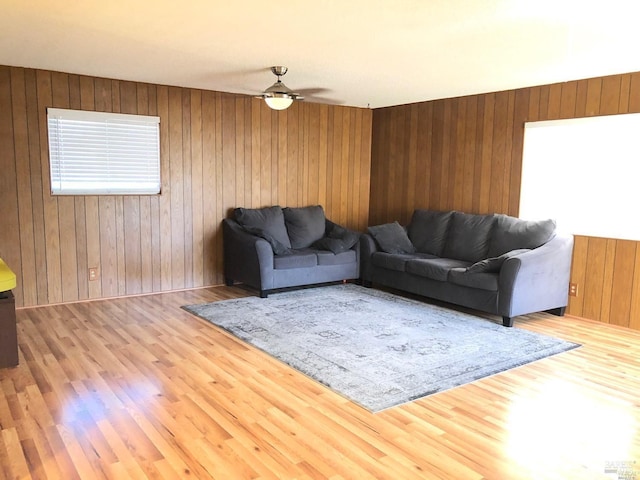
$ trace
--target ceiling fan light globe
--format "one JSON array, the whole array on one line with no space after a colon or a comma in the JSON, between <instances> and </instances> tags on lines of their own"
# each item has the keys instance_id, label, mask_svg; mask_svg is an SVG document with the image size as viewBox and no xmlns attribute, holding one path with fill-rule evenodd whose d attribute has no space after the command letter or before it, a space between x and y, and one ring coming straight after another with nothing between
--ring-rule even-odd
<instances>
[{"instance_id":1,"label":"ceiling fan light globe","mask_svg":"<svg viewBox=\"0 0 640 480\"><path fill-rule=\"evenodd\" d=\"M286 96L270 96L264 98L266 103L271 109L278 110L284 110L288 108L293 102L293 98Z\"/></svg>"}]
</instances>

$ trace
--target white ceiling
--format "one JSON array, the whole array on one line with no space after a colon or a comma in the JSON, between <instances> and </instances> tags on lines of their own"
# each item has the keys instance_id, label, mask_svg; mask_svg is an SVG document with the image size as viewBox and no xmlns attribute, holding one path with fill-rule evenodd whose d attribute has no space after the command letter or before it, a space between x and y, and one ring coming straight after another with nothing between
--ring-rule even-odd
<instances>
[{"instance_id":1,"label":"white ceiling","mask_svg":"<svg viewBox=\"0 0 640 480\"><path fill-rule=\"evenodd\" d=\"M640 27L640 0L625 0L293 0L266 1L249 0L0 0L0 64L44 69L104 77L256 95L276 81L268 68L273 65L289 66L289 72L282 81L293 90L305 92L309 101L373 108L613 74L640 71Z\"/></svg>"}]
</instances>

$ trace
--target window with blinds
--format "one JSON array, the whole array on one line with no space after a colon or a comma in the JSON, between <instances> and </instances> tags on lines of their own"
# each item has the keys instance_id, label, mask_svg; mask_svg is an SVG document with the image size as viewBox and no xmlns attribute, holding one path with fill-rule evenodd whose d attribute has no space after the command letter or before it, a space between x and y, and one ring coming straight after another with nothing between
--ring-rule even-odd
<instances>
[{"instance_id":1,"label":"window with blinds","mask_svg":"<svg viewBox=\"0 0 640 480\"><path fill-rule=\"evenodd\" d=\"M122 195L159 194L160 189L159 117L47 108L51 184L52 195L80 195L105 194Z\"/></svg>"}]
</instances>

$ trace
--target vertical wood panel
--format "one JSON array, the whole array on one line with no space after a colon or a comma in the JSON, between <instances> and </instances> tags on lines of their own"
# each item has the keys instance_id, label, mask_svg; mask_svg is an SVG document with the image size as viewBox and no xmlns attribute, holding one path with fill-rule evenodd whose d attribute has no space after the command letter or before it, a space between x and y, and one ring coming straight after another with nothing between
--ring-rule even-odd
<instances>
[{"instance_id":1,"label":"vertical wood panel","mask_svg":"<svg viewBox=\"0 0 640 480\"><path fill-rule=\"evenodd\" d=\"M521 184L522 163L520 160L522 155L524 140L524 125L527 120L527 115L530 99L529 90L517 90L515 97L515 103L513 121L511 128L512 133L511 169L509 193L508 205L505 213L514 216L519 215L519 204Z\"/></svg>"},{"instance_id":2,"label":"vertical wood panel","mask_svg":"<svg viewBox=\"0 0 640 480\"><path fill-rule=\"evenodd\" d=\"M484 137L484 114L486 97L484 95L476 97L478 101L476 113L476 144L474 162L473 186L470 185L466 188L472 188L473 192L472 201L472 208L471 212L475 213L480 212L480 197L482 178L482 161L483 153L482 140Z\"/></svg>"},{"instance_id":3,"label":"vertical wood panel","mask_svg":"<svg viewBox=\"0 0 640 480\"><path fill-rule=\"evenodd\" d=\"M325 105L320 105L319 117L319 138L318 181L318 203L323 206L326 205L327 197L327 189L328 139L329 106ZM361 212L366 210L368 215L368 208L364 209L360 208L358 211L359 216L362 217ZM367 182L367 197L369 186ZM284 142L284 146L286 146L286 142ZM361 179L360 182L365 183Z\"/></svg>"},{"instance_id":4,"label":"vertical wood panel","mask_svg":"<svg viewBox=\"0 0 640 480\"><path fill-rule=\"evenodd\" d=\"M492 179L492 160L491 156L493 147L493 135L494 121L495 99L495 94L490 94L485 97L484 107L483 126L481 168L479 178L480 182L479 197L479 208L480 212L486 212L490 211L490 194Z\"/></svg>"},{"instance_id":5,"label":"vertical wood panel","mask_svg":"<svg viewBox=\"0 0 640 480\"><path fill-rule=\"evenodd\" d=\"M601 115L614 114L619 113L620 109L621 78L621 76L614 76L612 77L605 77L602 81L602 86L600 103L601 107L599 113Z\"/></svg>"},{"instance_id":6,"label":"vertical wood panel","mask_svg":"<svg viewBox=\"0 0 640 480\"><path fill-rule=\"evenodd\" d=\"M0 153L3 170L1 196L7 212L0 235L0 254L19 275L19 285L15 292L19 305L36 305L217 284L223 281L221 221L236 206L256 207L278 202L292 207L316 202L353 228L363 229L368 225L372 123L372 110L296 103L288 111L274 112L261 101L243 96L28 69L0 66ZM152 196L94 196L54 197L50 194L46 115L46 107L158 115L160 120L162 195ZM88 281L89 267L98 268L98 280Z\"/></svg>"},{"instance_id":7,"label":"vertical wood panel","mask_svg":"<svg viewBox=\"0 0 640 480\"><path fill-rule=\"evenodd\" d=\"M497 207L497 211L507 212L511 211L509 207L510 201L510 191L513 166L512 150L514 141L516 140L512 134L514 130L514 115L516 95L514 91L510 91L508 96L506 125L505 138L505 155L506 157L504 167L504 186L502 194L502 201L501 205Z\"/></svg>"},{"instance_id":8,"label":"vertical wood panel","mask_svg":"<svg viewBox=\"0 0 640 480\"><path fill-rule=\"evenodd\" d=\"M272 204L271 198L272 178L271 172L272 164L271 139L270 137L272 125L272 119L271 110L261 102L260 104L260 120L261 132L260 143L258 151L260 158L260 169L259 169L261 180L260 187L259 206L263 206ZM299 188L304 191L305 183L300 181ZM223 145L223 156L225 151L229 150L230 146ZM230 126L228 122L222 122L223 126Z\"/></svg>"},{"instance_id":9,"label":"vertical wood panel","mask_svg":"<svg viewBox=\"0 0 640 480\"><path fill-rule=\"evenodd\" d=\"M34 285L37 291L37 304L48 304L48 290L46 249L46 240L44 222L43 184L40 147L40 129L36 71L32 70L25 70L25 87L27 106L27 117L29 144L30 184L32 197L34 242L36 273L35 279L23 279L23 283Z\"/></svg>"},{"instance_id":10,"label":"vertical wood panel","mask_svg":"<svg viewBox=\"0 0 640 480\"><path fill-rule=\"evenodd\" d=\"M562 84L562 89L560 101L560 107L559 118L573 118L575 114L576 106L577 84L576 82L570 82L568 83Z\"/></svg>"},{"instance_id":11,"label":"vertical wood panel","mask_svg":"<svg viewBox=\"0 0 640 480\"><path fill-rule=\"evenodd\" d=\"M465 152L466 138L465 140L466 128L466 110L467 98L461 98L456 106L455 114L452 120L456 122L456 127L455 135L451 140L451 145L450 149L453 160L453 171L450 177L450 181L452 200L450 203L452 208L458 210L463 210L464 206L463 198L464 194Z\"/></svg>"},{"instance_id":12,"label":"vertical wood panel","mask_svg":"<svg viewBox=\"0 0 640 480\"><path fill-rule=\"evenodd\" d=\"M631 74L621 75L620 87L620 91L619 98L613 98L613 101L618 101L618 109L616 113L629 113L629 98L631 83Z\"/></svg>"},{"instance_id":13,"label":"vertical wood panel","mask_svg":"<svg viewBox=\"0 0 640 480\"><path fill-rule=\"evenodd\" d=\"M203 199L203 143L202 120L202 92L194 89L191 93L191 115L190 119L191 127L191 158L192 164L191 169L192 177L191 193L192 231L191 235L192 239L192 259L193 285L204 285L204 225L203 210L204 206Z\"/></svg>"},{"instance_id":14,"label":"vertical wood panel","mask_svg":"<svg viewBox=\"0 0 640 480\"><path fill-rule=\"evenodd\" d=\"M339 187L339 214L337 217L339 223L344 224L348 224L348 192L350 188L349 179L349 159L351 139L349 134L351 130L351 119L350 110L341 106L340 110L342 114L341 122L342 134L342 144L340 164L341 168L341 173Z\"/></svg>"},{"instance_id":15,"label":"vertical wood panel","mask_svg":"<svg viewBox=\"0 0 640 480\"><path fill-rule=\"evenodd\" d=\"M443 99L375 110L373 114L369 222L373 224L409 219L415 208L447 209L455 208L474 213L499 213L518 215L525 122L598 115L640 112L640 73L631 73L459 98ZM640 329L640 261L636 252L639 242L583 237L577 236L575 240L571 279L578 284L579 296L569 298L569 313L597 320ZM406 188L404 183L409 178L413 189Z\"/></svg>"},{"instance_id":16,"label":"vertical wood panel","mask_svg":"<svg viewBox=\"0 0 640 480\"><path fill-rule=\"evenodd\" d=\"M182 214L184 233L182 246L184 267L184 280L183 287L194 287L193 270L193 222L192 199L192 163L191 140L192 131L191 104L191 98L190 91L186 89L181 89L182 99L182 157L183 161L182 168L183 189Z\"/></svg>"},{"instance_id":17,"label":"vertical wood panel","mask_svg":"<svg viewBox=\"0 0 640 480\"><path fill-rule=\"evenodd\" d=\"M633 291L634 271L636 263L636 258L637 242L630 241L618 240L616 248L615 262L613 268L613 278L611 291L609 323L627 327L630 326L631 296L627 293Z\"/></svg>"},{"instance_id":18,"label":"vertical wood panel","mask_svg":"<svg viewBox=\"0 0 640 480\"><path fill-rule=\"evenodd\" d=\"M633 271L633 278L630 299L629 327L636 330L640 330L640 250L638 250L638 245L636 242L636 254Z\"/></svg>"},{"instance_id":19,"label":"vertical wood panel","mask_svg":"<svg viewBox=\"0 0 640 480\"><path fill-rule=\"evenodd\" d=\"M465 115L466 119L465 125L466 129L465 133L464 166L464 171L462 183L459 187L462 191L462 211L472 212L473 210L474 179L477 142L476 138L478 127L477 117L478 101L478 96L473 96L467 98Z\"/></svg>"},{"instance_id":20,"label":"vertical wood panel","mask_svg":"<svg viewBox=\"0 0 640 480\"><path fill-rule=\"evenodd\" d=\"M185 226L183 217L184 207L183 158L183 131L182 94L181 89L174 87L169 87L169 153L171 160L170 164L171 186L171 224L170 228L171 234L171 288L176 289L184 288L185 284L184 239Z\"/></svg>"},{"instance_id":21,"label":"vertical wood panel","mask_svg":"<svg viewBox=\"0 0 640 480\"><path fill-rule=\"evenodd\" d=\"M140 224L140 283L141 292L146 293L153 291L153 229L152 224L154 220L152 213L152 200L156 197L148 196L140 196L139 200ZM149 110L149 86L145 84L136 84L136 112L141 115L149 115L153 114Z\"/></svg>"},{"instance_id":22,"label":"vertical wood panel","mask_svg":"<svg viewBox=\"0 0 640 480\"><path fill-rule=\"evenodd\" d=\"M563 93L562 84L554 84L549 87L549 93L547 109L547 119L553 119L560 118L561 114L562 96Z\"/></svg>"},{"instance_id":23,"label":"vertical wood panel","mask_svg":"<svg viewBox=\"0 0 640 480\"><path fill-rule=\"evenodd\" d=\"M576 99L575 114L575 118L578 118L586 116L587 101L588 85L588 80L581 80L576 83Z\"/></svg>"},{"instance_id":24,"label":"vertical wood panel","mask_svg":"<svg viewBox=\"0 0 640 480\"><path fill-rule=\"evenodd\" d=\"M599 319L604 322L609 323L611 307L611 301L615 259L617 246L617 241L613 239L606 239L606 251L604 263L604 269L602 281L602 293L600 311Z\"/></svg>"},{"instance_id":25,"label":"vertical wood panel","mask_svg":"<svg viewBox=\"0 0 640 480\"><path fill-rule=\"evenodd\" d=\"M215 139L213 148L214 166L214 171L213 178L215 182L215 194L216 216L212 218L215 228L212 233L214 257L213 258L214 264L212 282L216 284L222 282L222 271L223 267L222 256L223 248L221 232L219 226L220 219L225 217L228 213L225 207L223 195L223 187L227 180L223 171L223 140L222 136L223 132L222 97L222 93L216 92L214 106L214 125Z\"/></svg>"},{"instance_id":26,"label":"vertical wood panel","mask_svg":"<svg viewBox=\"0 0 640 480\"><path fill-rule=\"evenodd\" d=\"M289 161L289 159L296 159L300 157L298 141L299 135L299 108L291 108L286 111L287 131L282 133L286 136L286 144L288 176L286 184L287 205L296 205L300 201L298 195L298 188L300 181L299 176L302 175L298 172L302 167L301 162L295 161ZM253 129L253 131L259 131L259 122ZM330 199L328 196L325 205L325 210L328 206ZM257 148L258 142L252 143L252 148ZM254 157L259 155L259 150L253 153ZM260 173L259 170L253 174L259 177ZM255 168L257 162L253 162L251 167ZM260 103L256 99L254 105ZM253 114L252 119L257 118ZM253 184L255 189L255 182Z\"/></svg>"},{"instance_id":27,"label":"vertical wood panel","mask_svg":"<svg viewBox=\"0 0 640 480\"><path fill-rule=\"evenodd\" d=\"M358 222L354 225L350 227L361 231L365 231L368 224L370 205L371 166L372 125L372 116L371 111L362 111L362 129L359 133L361 140L360 165L359 187L360 205L358 212Z\"/></svg>"},{"instance_id":28,"label":"vertical wood panel","mask_svg":"<svg viewBox=\"0 0 640 480\"><path fill-rule=\"evenodd\" d=\"M628 111L631 112L640 112L640 72L632 73L631 77L629 90Z\"/></svg>"},{"instance_id":29,"label":"vertical wood panel","mask_svg":"<svg viewBox=\"0 0 640 480\"><path fill-rule=\"evenodd\" d=\"M63 301L62 288L61 259L61 250L58 219L58 206L57 199L51 195L50 186L50 177L48 155L48 137L46 123L46 108L53 105L52 96L52 77L50 72L37 71L37 80L38 113L39 133L40 161L42 176L43 205L44 217L44 233L46 245L46 262L48 303L58 303Z\"/></svg>"},{"instance_id":30,"label":"vertical wood panel","mask_svg":"<svg viewBox=\"0 0 640 480\"><path fill-rule=\"evenodd\" d=\"M593 79L589 79L587 83L586 111L586 116L591 116L598 115L600 111L600 106L602 86L602 78L595 78Z\"/></svg>"},{"instance_id":31,"label":"vertical wood panel","mask_svg":"<svg viewBox=\"0 0 640 480\"><path fill-rule=\"evenodd\" d=\"M19 227L15 233L19 233L20 245L15 251L21 253L20 290L22 302L27 305L37 304L37 297L36 282L24 283L21 279L36 278L36 260L34 238L34 211L32 201L30 179L30 162L25 81L24 70L16 68L12 68L10 74L10 97L5 98L11 98L14 156L7 155L5 161L15 161L17 208L20 213L17 217ZM6 189L3 184L1 196L12 194L10 187ZM0 142L6 143L5 148L9 147L12 143L9 139L2 138ZM18 265L14 265L14 271L18 270ZM3 175L8 171L2 168ZM11 263L18 258L11 258ZM3 104L0 108L6 108ZM4 95L9 93L5 90ZM7 129L6 134L11 132ZM5 89L9 86L5 84Z\"/></svg>"},{"instance_id":32,"label":"vertical wood panel","mask_svg":"<svg viewBox=\"0 0 640 480\"><path fill-rule=\"evenodd\" d=\"M202 97L203 165L202 169L203 175L203 273L204 280L203 284L213 284L215 276L215 257L216 253L215 234L217 226L215 222L220 215L216 202L216 181L215 132L214 120L215 116L215 105L213 92L204 91Z\"/></svg>"},{"instance_id":33,"label":"vertical wood panel","mask_svg":"<svg viewBox=\"0 0 640 480\"><path fill-rule=\"evenodd\" d=\"M493 137L491 151L491 174L489 188L489 196L488 211L502 211L502 195L506 182L505 175L506 153L506 148L508 109L508 96L507 92L501 92L496 95L495 107L494 105Z\"/></svg>"},{"instance_id":34,"label":"vertical wood panel","mask_svg":"<svg viewBox=\"0 0 640 480\"><path fill-rule=\"evenodd\" d=\"M456 141L451 137L455 137L455 131L452 127L452 121L453 111L456 107L456 99L451 102L444 102L443 115L443 122L441 150L441 159L442 157L440 180L440 193L439 200L440 208L444 210L451 208L450 201L449 175L454 166L450 164L453 156L450 148L452 141Z\"/></svg>"},{"instance_id":35,"label":"vertical wood panel","mask_svg":"<svg viewBox=\"0 0 640 480\"><path fill-rule=\"evenodd\" d=\"M169 92L168 87L162 86L157 87L157 114L160 118L160 139L161 161L161 194L159 198L159 231L160 253L160 286L161 290L170 290L172 286L171 275L172 277L172 256L171 201L172 182L171 173L171 160L170 139Z\"/></svg>"},{"instance_id":36,"label":"vertical wood panel","mask_svg":"<svg viewBox=\"0 0 640 480\"><path fill-rule=\"evenodd\" d=\"M537 120L548 120L549 118L550 105L551 91L551 85L545 85L540 87L539 107ZM550 110L553 111L553 109Z\"/></svg>"}]
</instances>

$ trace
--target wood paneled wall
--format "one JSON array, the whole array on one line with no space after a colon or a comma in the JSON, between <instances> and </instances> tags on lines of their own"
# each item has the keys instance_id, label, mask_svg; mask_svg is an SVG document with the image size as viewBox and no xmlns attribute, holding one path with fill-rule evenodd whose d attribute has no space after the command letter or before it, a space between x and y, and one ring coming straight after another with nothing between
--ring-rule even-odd
<instances>
[{"instance_id":1,"label":"wood paneled wall","mask_svg":"<svg viewBox=\"0 0 640 480\"><path fill-rule=\"evenodd\" d=\"M221 221L234 206L256 207L277 204L285 206L323 205L329 219L360 230L366 227L369 210L370 162L372 113L365 109L297 102L285 112L272 111L260 100L240 95L130 82L22 68L0 67L0 222L0 255L18 275L17 305L26 306L163 291L222 283ZM158 115L161 122L162 195L155 196L50 196L46 116L47 107ZM88 281L88 268L99 268L99 280Z\"/></svg>"},{"instance_id":2,"label":"wood paneled wall","mask_svg":"<svg viewBox=\"0 0 640 480\"><path fill-rule=\"evenodd\" d=\"M396 220L406 224L415 208L455 209L472 213L496 212L518 216L524 129L524 122L601 115L640 112L640 73L632 73L515 90L412 104L374 110L373 119L370 225ZM640 242L584 237L577 237L574 251L572 281L578 283L579 296L570 298L569 313L588 318L640 329Z\"/></svg>"}]
</instances>

